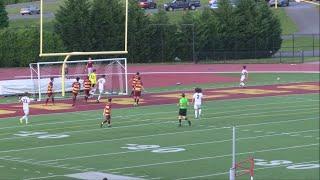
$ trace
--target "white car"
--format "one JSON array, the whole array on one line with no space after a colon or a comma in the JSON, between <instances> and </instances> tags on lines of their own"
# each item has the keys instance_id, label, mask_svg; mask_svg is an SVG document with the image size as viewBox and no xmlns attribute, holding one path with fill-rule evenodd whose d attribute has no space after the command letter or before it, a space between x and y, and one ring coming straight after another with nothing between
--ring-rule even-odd
<instances>
[{"instance_id":1,"label":"white car","mask_svg":"<svg viewBox=\"0 0 320 180\"><path fill-rule=\"evenodd\" d=\"M20 9L20 13L21 15L30 14L28 15L36 14L40 14L40 9L38 7L34 6L30 6L26 7Z\"/></svg>"},{"instance_id":2,"label":"white car","mask_svg":"<svg viewBox=\"0 0 320 180\"><path fill-rule=\"evenodd\" d=\"M218 7L218 1L216 0L210 0L209 3L209 8L213 9L217 9ZM230 2L230 3L232 6L233 7L237 6L231 1Z\"/></svg>"}]
</instances>

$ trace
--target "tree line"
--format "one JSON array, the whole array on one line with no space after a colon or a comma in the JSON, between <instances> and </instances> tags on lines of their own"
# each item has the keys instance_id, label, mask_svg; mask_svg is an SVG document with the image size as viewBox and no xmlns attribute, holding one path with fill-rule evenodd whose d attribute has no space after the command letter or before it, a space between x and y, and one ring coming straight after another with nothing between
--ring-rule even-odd
<instances>
[{"instance_id":1,"label":"tree line","mask_svg":"<svg viewBox=\"0 0 320 180\"><path fill-rule=\"evenodd\" d=\"M205 8L201 11L193 12L183 11L181 20L177 23L170 22L169 16L173 15L172 12L166 12L159 8L159 13L148 14L137 5L136 1L130 0L129 5L128 36L128 52L126 56L129 62L138 63L161 62L169 62L176 59L183 61L201 60L201 58L218 59L229 59L260 58L270 56L279 50L281 45L281 29L279 20L271 11L265 1L239 0L235 8L226 0L220 0L217 10ZM55 15L53 31L45 30L44 35L44 52L100 51L115 51L124 49L124 31L125 11L123 1L113 0L66 0ZM62 58L39 58L39 27L15 29L9 27L8 19L3 4L0 3L0 66L27 66L30 62L57 60Z\"/></svg>"}]
</instances>

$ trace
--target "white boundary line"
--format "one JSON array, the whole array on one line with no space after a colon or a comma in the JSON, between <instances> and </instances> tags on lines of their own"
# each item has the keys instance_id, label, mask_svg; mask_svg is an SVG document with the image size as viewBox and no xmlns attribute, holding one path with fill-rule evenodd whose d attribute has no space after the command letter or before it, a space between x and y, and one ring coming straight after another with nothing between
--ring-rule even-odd
<instances>
[{"instance_id":1,"label":"white boundary line","mask_svg":"<svg viewBox=\"0 0 320 180\"><path fill-rule=\"evenodd\" d=\"M221 175L228 174L229 174L229 171L225 172L223 172L211 174L203 175L195 176L191 177L179 178L175 180L178 180L193 179L202 178ZM290 165L288 164L282 164L284 165L280 165L268 167L257 168L253 169L256 171L259 170L268 169L281 167ZM293 164L298 164L313 163L320 162L318 161L307 161L305 162L295 163Z\"/></svg>"},{"instance_id":2,"label":"white boundary line","mask_svg":"<svg viewBox=\"0 0 320 180\"><path fill-rule=\"evenodd\" d=\"M286 102L287 101L276 103L266 103L245 105L241 107L253 107L251 110L258 106L273 105L290 104L294 104L302 102L315 102L320 100L302 100L304 101L300 101ZM97 120L102 118L100 117L96 118L94 117L92 118L80 120L67 121L57 122L47 123L33 124L29 125L32 127L36 126L49 125L62 124L70 122L79 122L91 120ZM167 111L165 112L149 113L145 113L142 115L154 115L163 114L174 113L178 111ZM141 118L141 114L133 114L135 115L117 116L112 117L115 118L122 118L135 117L135 116L139 117L140 116ZM18 126L13 126L1 127L0 130L3 129L20 128L24 128L24 126L20 126L22 125ZM235 105L234 108L230 108L233 109L240 109L237 107L235 107L239 105ZM231 111L222 111L225 112L236 112L233 110L229 110ZM245 111L249 111L247 110L240 110L237 112ZM125 123L129 122L134 122L131 120L129 121L125 121ZM124 123L123 121L119 122L114 122L117 123ZM296 106L290 106L293 107L298 107ZM270 109L274 109L272 108L267 108ZM220 109L218 108L219 109L214 109L216 110ZM221 109L223 109L222 107Z\"/></svg>"},{"instance_id":3,"label":"white boundary line","mask_svg":"<svg viewBox=\"0 0 320 180\"><path fill-rule=\"evenodd\" d=\"M44 163L60 161L69 160L80 159L93 157L104 156L114 155L130 153L135 152L148 151L151 149L146 149L142 150L135 150L119 152L109 153L102 154L98 154L83 156L68 157L68 158L57 159L44 161L38 161L38 163ZM276 134L259 136L249 137L237 138L237 140L260 139L259 138L278 136L281 136L293 134L306 132L310 132L319 131L319 129L311 129L311 130L287 132L287 134L280 133ZM222 140L214 141L198 142L200 143L185 144L170 146L162 147L165 148L176 148L192 146L199 145L209 144L222 143L227 142L233 140L231 139L226 139ZM0 158L1 160L1 156Z\"/></svg>"},{"instance_id":4,"label":"white boundary line","mask_svg":"<svg viewBox=\"0 0 320 180\"><path fill-rule=\"evenodd\" d=\"M201 119L209 119L226 118L230 117L239 116L242 118L245 118L249 116L263 114L268 114L266 115L254 116L257 117L265 117L272 116L274 115L269 113L271 112L275 113L282 112L295 112L298 110L305 110L305 108L301 108L303 109L294 109L278 111L273 111L254 113L240 114L232 115L228 115L212 117L205 117ZM120 126L111 128L114 129L125 128L132 127L136 127L152 125L157 124L161 124L172 123L175 121L166 121L164 122L159 122L147 123L134 125ZM104 130L99 127L100 128L96 128L84 130L80 130L68 131L59 133L59 134L64 133L62 134L81 133L86 132ZM31 138L28 136L24 136L22 137L15 137L1 138L0 141L5 140L21 139L26 138ZM51 129L45 129L42 131L48 131L55 130L58 128L55 128ZM287 113L284 115L292 114L304 114L300 112L296 112L298 113ZM308 108L308 110L318 110L318 108ZM173 119L170 117L166 118L161 118L162 120L165 119ZM87 125L87 127L90 126L96 126L95 124L93 125ZM208 113L206 114L210 114L212 113ZM297 106L292 106L295 107Z\"/></svg>"},{"instance_id":5,"label":"white boundary line","mask_svg":"<svg viewBox=\"0 0 320 180\"><path fill-rule=\"evenodd\" d=\"M215 119L223 117L223 118L236 116L240 116L242 118L246 118L247 116L263 114L268 114L266 115L254 116L257 117L266 117L270 116L270 112L269 110L269 112L261 113L253 113L241 114L233 115L210 117L205 117L201 119ZM162 122L144 123L145 124L129 125L125 126L113 127L113 129L118 128L137 127L150 125L155 124L161 124L172 123L175 121L166 121L164 122L160 121ZM81 132L79 133L86 132L101 130L101 128L93 128L95 129L79 130L78 130L63 132L63 134L67 134L76 133ZM27 136L24 137L12 137L4 138L0 139L0 141L3 140L21 139L24 138L31 138ZM290 112L294 111L295 112L301 109L295 109L293 110L287 110L275 111L271 111L272 112L274 113L279 112ZM52 129L44 129L44 131L56 130L58 128L54 128ZM303 114L299 112L297 113L287 113L284 115L291 114ZM170 117L166 118L162 118L158 120L171 119L171 117ZM308 110L312 110L317 109L319 108L309 108ZM94 125L87 125L87 127L90 126L96 126ZM217 114L215 113L207 113L210 114ZM297 106L293 106L291 107L295 107ZM303 111L304 109L304 108L302 109ZM308 111L306 112L309 113ZM235 112L234 110L233 112Z\"/></svg>"},{"instance_id":6,"label":"white boundary line","mask_svg":"<svg viewBox=\"0 0 320 180\"><path fill-rule=\"evenodd\" d=\"M162 136L178 134L182 134L192 132L200 132L213 130L217 130L228 129L232 127L219 127L217 128L211 128L192 130L182 131L178 132L166 133L155 134L139 136L127 137L111 139L102 140L94 141L79 142L75 143L61 144L57 145L41 146L29 148L14 149L2 151L0 151L0 153L16 152L29 150L42 149L50 148L63 147L73 145L77 145L88 144L105 142L116 141L127 140L143 138L147 138L151 137ZM288 122L303 121L316 119L318 118L307 118L303 119L296 119L290 120L278 121L259 123L242 125L236 126L239 127L244 127L262 125L269 124L288 123Z\"/></svg>"},{"instance_id":7,"label":"white boundary line","mask_svg":"<svg viewBox=\"0 0 320 180\"><path fill-rule=\"evenodd\" d=\"M156 163L146 164L132 166L128 166L116 168L107 169L106 171L119 170L136 168L145 167L155 166L159 165L172 164L188 162L202 160L213 159L227 157L231 156L231 154L223 154L225 155L211 156L203 157L184 160L168 161ZM301 148L315 146L319 146L319 143L315 143L313 144L301 145L286 147L276 148L268 149L264 149L256 151L253 151L241 153L235 153L238 155L254 154L255 153L267 152L274 151L292 149Z\"/></svg>"},{"instance_id":8,"label":"white boundary line","mask_svg":"<svg viewBox=\"0 0 320 180\"><path fill-rule=\"evenodd\" d=\"M235 101L251 99L257 99L272 98L276 97L277 98L289 97L290 99L290 96L299 95L304 95L302 94L282 94L278 95L267 96L253 97L249 97L232 99L228 99L214 100L217 101ZM59 113L41 114L33 115L31 115L36 117L39 116L51 116L52 114L57 115L64 115L65 113L66 112L61 112ZM175 103L169 103L167 104L160 104L144 106L142 107L145 108L157 106L173 105ZM280 85L285 85L295 83L311 83L309 82L304 82L297 81L293 82L288 82L284 84L277 84ZM5 119L13 119L21 117L19 116L16 116L12 117L8 117L0 118L0 120ZM269 85L263 84L258 84L255 86L267 86L276 85L274 84L267 84ZM74 114L79 114L79 112L80 111L76 111L74 112L69 112L67 113ZM226 87L218 87L220 88L215 88L211 90L218 90ZM178 90L173 90L175 91L164 91L163 93L175 92ZM94 112L99 110L87 110L89 111L85 111L86 112ZM120 108L123 109L132 109L132 107L126 107L124 108ZM234 87L230 87L230 88L234 88L239 86L232 86ZM310 94L319 94L317 93L307 93ZM249 86L252 87L256 87L254 86ZM158 93L160 92L156 92L154 93ZM85 112L83 111L81 111L80 112ZM10 103L8 104L13 104L11 103ZM209 88L208 90L210 90ZM1 124L1 120L0 122Z\"/></svg>"},{"instance_id":9,"label":"white boundary line","mask_svg":"<svg viewBox=\"0 0 320 180\"><path fill-rule=\"evenodd\" d=\"M113 127L113 129L118 128L136 127L139 126L146 126L152 124L164 124L169 122L159 122L157 123L153 122L155 123L150 123L134 125L121 126L117 127ZM95 131L100 129L101 131L101 128L95 128L93 129L81 130L62 132L65 134L75 133L80 132L86 132ZM240 116L256 115L261 114L265 114L260 112L258 113L253 113L241 114L225 116L224 115L223 118L237 116L242 115ZM31 138L27 136L23 137L9 137L0 139L0 141L3 140L8 140L26 138ZM293 110L288 110L276 111L272 111L270 112L289 112L298 110L300 109L297 109ZM204 119L214 119L222 117L222 116L215 116L217 117L205 118L201 118ZM229 112L230 111L224 111L226 112L212 113L207 113L210 114L221 114ZM55 130L58 128L55 128L51 129L45 129L42 131L48 131ZM258 117L262 117L271 116L269 115L263 115L259 116L255 116ZM231 111L234 112L241 112L245 110L240 110L238 111ZM92 124L88 124L87 127L90 126L95 126L95 124L91 125ZM306 105L302 106L297 106L300 107L304 107L309 106L311 105ZM310 108L307 110L315 109L319 109L317 108ZM285 106L288 107L298 107L296 106ZM161 120L166 119L170 119L168 118L161 118ZM146 119L144 120L138 120L141 121L146 121ZM267 108L270 109L270 110L275 108ZM154 120L154 118L152 119L148 119L150 120ZM268 113L271 111L268 112L264 112L267 113ZM84 127L86 126L81 126ZM242 116L241 118L243 118ZM129 120L128 122L130 122ZM1 137L1 133L0 135ZM170 118L171 120L171 117Z\"/></svg>"}]
</instances>

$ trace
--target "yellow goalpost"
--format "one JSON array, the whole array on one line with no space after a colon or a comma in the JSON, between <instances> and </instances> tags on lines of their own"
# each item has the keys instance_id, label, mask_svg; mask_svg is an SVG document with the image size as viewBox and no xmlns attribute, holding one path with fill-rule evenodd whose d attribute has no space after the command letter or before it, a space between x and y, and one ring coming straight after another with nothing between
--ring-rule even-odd
<instances>
[{"instance_id":1,"label":"yellow goalpost","mask_svg":"<svg viewBox=\"0 0 320 180\"><path fill-rule=\"evenodd\" d=\"M115 51L105 51L85 52L63 52L49 53L43 52L43 8L44 4L43 1L45 0L40 0L40 51L39 56L42 57L64 56L66 56L63 62L61 71L62 77L62 85L61 83L62 90L62 96L65 96L65 71L64 71L66 63L71 56L88 55L111 55L122 54L126 54L128 53L127 49L128 29L128 0L125 0L125 25L124 44L124 48L123 50Z\"/></svg>"}]
</instances>

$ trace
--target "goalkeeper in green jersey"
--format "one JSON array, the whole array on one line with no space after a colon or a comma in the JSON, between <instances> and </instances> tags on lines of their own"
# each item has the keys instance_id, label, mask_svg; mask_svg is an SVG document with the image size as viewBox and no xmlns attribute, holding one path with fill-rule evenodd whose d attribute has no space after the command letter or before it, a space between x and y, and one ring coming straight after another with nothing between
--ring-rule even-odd
<instances>
[{"instance_id":1,"label":"goalkeeper in green jersey","mask_svg":"<svg viewBox=\"0 0 320 180\"><path fill-rule=\"evenodd\" d=\"M181 126L181 123L182 119L185 120L187 120L190 127L191 125L191 121L187 119L187 110L189 103L188 99L186 98L184 93L182 93L181 98L180 98L178 106L179 106L179 117L178 115L179 122L179 126Z\"/></svg>"}]
</instances>

